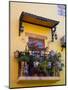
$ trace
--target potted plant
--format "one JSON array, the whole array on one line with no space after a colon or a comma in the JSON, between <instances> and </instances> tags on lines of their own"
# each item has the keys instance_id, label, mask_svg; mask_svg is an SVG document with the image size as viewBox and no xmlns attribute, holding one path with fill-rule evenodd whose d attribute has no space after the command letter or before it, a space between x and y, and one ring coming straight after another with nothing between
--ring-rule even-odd
<instances>
[{"instance_id":1,"label":"potted plant","mask_svg":"<svg viewBox=\"0 0 68 90\"><path fill-rule=\"evenodd\" d=\"M14 52L14 56L17 60L19 64L20 62L21 67L20 65L21 69L20 67L20 76L24 75L24 71L25 73L27 66L28 68L28 64L27 64L29 61L30 60L29 53L25 51L26 52L22 52L17 50L18 51Z\"/></svg>"},{"instance_id":2,"label":"potted plant","mask_svg":"<svg viewBox=\"0 0 68 90\"><path fill-rule=\"evenodd\" d=\"M60 71L61 71L64 65L62 62L61 55L61 53L59 51L58 53L53 51L51 51L49 55L49 58L52 63L52 68L53 76L59 76L60 75Z\"/></svg>"},{"instance_id":3,"label":"potted plant","mask_svg":"<svg viewBox=\"0 0 68 90\"><path fill-rule=\"evenodd\" d=\"M45 74L43 75L50 76L59 76L60 74L60 70L61 72L64 65L61 61L62 61L61 57L61 53L57 53L53 51L50 51L49 56L48 54L48 58L47 58L42 62L39 64L39 70Z\"/></svg>"}]
</instances>

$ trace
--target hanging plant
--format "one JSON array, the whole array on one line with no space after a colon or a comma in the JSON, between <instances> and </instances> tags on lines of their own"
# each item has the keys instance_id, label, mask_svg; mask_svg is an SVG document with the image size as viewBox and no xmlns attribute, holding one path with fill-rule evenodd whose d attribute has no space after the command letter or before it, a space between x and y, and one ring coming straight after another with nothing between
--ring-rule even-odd
<instances>
[{"instance_id":1,"label":"hanging plant","mask_svg":"<svg viewBox=\"0 0 68 90\"><path fill-rule=\"evenodd\" d=\"M66 39L64 35L60 40L61 46L62 47L66 47Z\"/></svg>"}]
</instances>

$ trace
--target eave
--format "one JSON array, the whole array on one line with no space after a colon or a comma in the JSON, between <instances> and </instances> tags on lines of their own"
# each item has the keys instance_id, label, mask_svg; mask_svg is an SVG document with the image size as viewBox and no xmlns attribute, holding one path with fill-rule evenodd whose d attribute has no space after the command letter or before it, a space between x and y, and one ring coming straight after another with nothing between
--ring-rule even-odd
<instances>
[{"instance_id":1,"label":"eave","mask_svg":"<svg viewBox=\"0 0 68 90\"><path fill-rule=\"evenodd\" d=\"M59 21L54 20L43 17L35 15L30 13L24 12L22 12L19 19L19 35L20 37L20 33L24 31L23 21L24 22L25 22L36 25L42 26L48 28L50 28L52 33L52 41L54 41L54 36L56 29L56 25L60 24L59 23Z\"/></svg>"},{"instance_id":2,"label":"eave","mask_svg":"<svg viewBox=\"0 0 68 90\"><path fill-rule=\"evenodd\" d=\"M55 26L60 22L58 21L46 18L32 14L26 12L22 12L20 17L20 21L23 22L25 22L33 24L42 26L50 28L56 27Z\"/></svg>"}]
</instances>

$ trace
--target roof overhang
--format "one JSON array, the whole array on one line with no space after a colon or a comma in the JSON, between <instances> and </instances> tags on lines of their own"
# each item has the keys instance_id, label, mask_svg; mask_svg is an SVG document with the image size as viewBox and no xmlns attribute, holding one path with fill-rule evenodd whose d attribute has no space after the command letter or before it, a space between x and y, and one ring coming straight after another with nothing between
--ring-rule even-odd
<instances>
[{"instance_id":1,"label":"roof overhang","mask_svg":"<svg viewBox=\"0 0 68 90\"><path fill-rule=\"evenodd\" d=\"M56 27L55 26L60 22L58 21L46 18L32 14L26 12L22 12L20 17L20 21L23 22L25 22L33 24L42 26L50 28Z\"/></svg>"},{"instance_id":2,"label":"roof overhang","mask_svg":"<svg viewBox=\"0 0 68 90\"><path fill-rule=\"evenodd\" d=\"M27 22L28 23L37 25L46 27L51 29L52 37L52 41L54 41L54 36L55 36L57 40L57 35L55 33L56 29L56 25L60 24L59 23L59 21L54 20L46 18L32 14L26 12L22 12L19 19L19 35L20 37L20 33L24 31L24 29L23 22Z\"/></svg>"}]
</instances>

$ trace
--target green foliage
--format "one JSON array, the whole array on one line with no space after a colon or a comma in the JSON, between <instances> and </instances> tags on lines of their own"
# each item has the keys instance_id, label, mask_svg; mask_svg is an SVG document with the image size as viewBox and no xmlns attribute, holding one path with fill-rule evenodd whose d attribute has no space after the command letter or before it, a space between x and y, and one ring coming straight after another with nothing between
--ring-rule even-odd
<instances>
[{"instance_id":1,"label":"green foliage","mask_svg":"<svg viewBox=\"0 0 68 90\"><path fill-rule=\"evenodd\" d=\"M46 61L44 61L40 63L39 66L40 69L43 69L47 68L47 63L49 62Z\"/></svg>"},{"instance_id":2,"label":"green foliage","mask_svg":"<svg viewBox=\"0 0 68 90\"><path fill-rule=\"evenodd\" d=\"M40 60L42 58L38 57L36 56L38 55L34 56L30 55L28 50L26 48L25 52L19 52L19 54L17 58L18 61L23 61L31 63L29 62L33 61L31 62L38 61L39 61L38 70L42 72L44 73L42 74L48 75L52 75L56 70L57 74L59 70L59 72L62 71L62 69L64 65L62 62L61 54L59 51L58 53L53 51L53 50L47 55L49 56L43 57L46 59L41 60L41 63ZM56 69L57 67L57 71Z\"/></svg>"},{"instance_id":3,"label":"green foliage","mask_svg":"<svg viewBox=\"0 0 68 90\"><path fill-rule=\"evenodd\" d=\"M61 63L62 59L61 58L61 53L56 53L52 56L53 55L49 54L47 59L46 57L44 62L43 60L43 62L39 64L39 69L45 72L44 73L46 72L49 73L54 73L53 69L56 67L58 67L56 68L60 71L58 72L62 71L62 69L64 65L65 64ZM57 71L56 70L56 72L57 72Z\"/></svg>"},{"instance_id":4,"label":"green foliage","mask_svg":"<svg viewBox=\"0 0 68 90\"><path fill-rule=\"evenodd\" d=\"M19 57L19 61L24 61L29 62L29 56L25 55L23 55Z\"/></svg>"}]
</instances>

